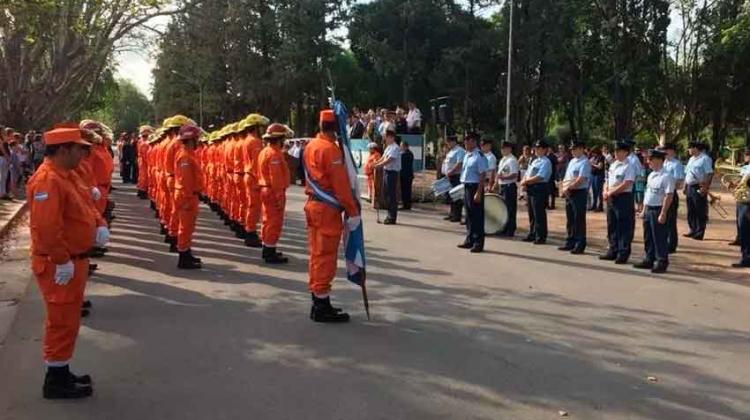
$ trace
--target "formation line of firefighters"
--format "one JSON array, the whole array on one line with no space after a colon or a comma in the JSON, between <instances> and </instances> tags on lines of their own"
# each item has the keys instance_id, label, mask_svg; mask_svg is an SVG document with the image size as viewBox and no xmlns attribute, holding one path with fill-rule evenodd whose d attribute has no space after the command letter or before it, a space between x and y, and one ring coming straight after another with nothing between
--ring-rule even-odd
<instances>
[{"instance_id":1,"label":"formation line of firefighters","mask_svg":"<svg viewBox=\"0 0 750 420\"><path fill-rule=\"evenodd\" d=\"M204 200L249 247L261 247L264 261L273 264L286 263L287 259L276 248L282 231L287 189L290 178L281 148L285 140L294 134L289 128L257 113L213 133L205 133L193 120L181 115L167 118L159 129L141 126L138 144L138 197L150 200L171 251L179 253L178 269L201 269L201 261L190 252L200 200ZM80 326L85 287L92 269L88 259L105 254L114 205L109 198L113 160L107 149L112 137L111 131L101 123L89 120L78 124L59 124L43 134L46 147L44 163L26 185L29 198L32 270L44 300L46 312L44 324L43 355L46 369L42 395L48 399L72 399L88 397L93 394L93 381L90 375L74 375L69 368ZM333 110L323 110L320 114L320 132L307 146L302 160L308 181L305 188L308 199L305 205L309 250L309 288L312 300L309 318L316 322L348 322L350 315L332 306L329 294L336 273L337 255L344 227L342 213L346 213L348 229L356 229L361 222L359 207L353 197L341 150L336 139L337 125Z\"/></svg>"}]
</instances>

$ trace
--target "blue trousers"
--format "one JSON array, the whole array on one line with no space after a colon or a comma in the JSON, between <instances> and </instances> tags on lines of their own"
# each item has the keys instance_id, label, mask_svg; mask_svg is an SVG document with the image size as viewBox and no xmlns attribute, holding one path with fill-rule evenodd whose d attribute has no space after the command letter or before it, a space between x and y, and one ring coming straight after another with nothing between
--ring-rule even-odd
<instances>
[{"instance_id":1,"label":"blue trousers","mask_svg":"<svg viewBox=\"0 0 750 420\"><path fill-rule=\"evenodd\" d=\"M750 204L746 203L740 203L738 206L738 221L740 233L741 255L741 262L750 263Z\"/></svg>"},{"instance_id":2,"label":"blue trousers","mask_svg":"<svg viewBox=\"0 0 750 420\"><path fill-rule=\"evenodd\" d=\"M466 229L467 233L465 241L466 244L471 244L473 247L483 249L485 236L484 223L485 218L484 211L484 197L483 193L479 203L474 202L474 197L479 188L479 183L465 183L464 197L465 209L467 214L466 223Z\"/></svg>"},{"instance_id":3,"label":"blue trousers","mask_svg":"<svg viewBox=\"0 0 750 420\"><path fill-rule=\"evenodd\" d=\"M547 239L548 231L547 216L546 212L549 192L547 183L538 183L527 187L528 214L530 225L529 238L542 241Z\"/></svg>"},{"instance_id":4,"label":"blue trousers","mask_svg":"<svg viewBox=\"0 0 750 420\"><path fill-rule=\"evenodd\" d=\"M626 259L630 257L634 228L634 221L635 215L634 202L632 193L624 193L610 198L607 209L607 221L608 239L609 245L608 254Z\"/></svg>"},{"instance_id":5,"label":"blue trousers","mask_svg":"<svg viewBox=\"0 0 750 420\"><path fill-rule=\"evenodd\" d=\"M450 213L451 219L456 220L460 220L463 206L462 200L453 200L449 198L450 209ZM452 187L454 187L460 184L460 175L452 175L448 177L450 183Z\"/></svg>"},{"instance_id":6,"label":"blue trousers","mask_svg":"<svg viewBox=\"0 0 750 420\"><path fill-rule=\"evenodd\" d=\"M691 235L700 239L704 238L708 216L708 198L699 193L699 185L697 184L687 186L687 217Z\"/></svg>"},{"instance_id":7,"label":"blue trousers","mask_svg":"<svg viewBox=\"0 0 750 420\"><path fill-rule=\"evenodd\" d=\"M658 217L662 210L662 206L645 206L643 216L643 228L645 255L644 260L650 262L655 262L668 265L668 249L667 240L668 228L667 223L662 224L658 222Z\"/></svg>"},{"instance_id":8,"label":"blue trousers","mask_svg":"<svg viewBox=\"0 0 750 420\"><path fill-rule=\"evenodd\" d=\"M567 219L566 230L567 234L566 241L566 246L575 248L577 250L584 250L586 247L586 209L588 189L579 189L577 190L572 190L566 200L566 221Z\"/></svg>"},{"instance_id":9,"label":"blue trousers","mask_svg":"<svg viewBox=\"0 0 750 420\"><path fill-rule=\"evenodd\" d=\"M599 175L592 175L591 189L592 191L592 198L591 209L603 209L603 202L602 198L604 181L604 174Z\"/></svg>"},{"instance_id":10,"label":"blue trousers","mask_svg":"<svg viewBox=\"0 0 750 420\"><path fill-rule=\"evenodd\" d=\"M398 206L397 187L399 176L399 171L386 170L384 171L385 195L387 206L388 218L394 222L396 221L398 212Z\"/></svg>"},{"instance_id":11,"label":"blue trousers","mask_svg":"<svg viewBox=\"0 0 750 420\"><path fill-rule=\"evenodd\" d=\"M676 250L678 245L678 240L677 221L679 205L679 197L676 191L674 194L672 203L668 211L667 216L667 238L668 252L673 254Z\"/></svg>"},{"instance_id":12,"label":"blue trousers","mask_svg":"<svg viewBox=\"0 0 750 420\"><path fill-rule=\"evenodd\" d=\"M515 234L516 228L518 193L518 188L516 183L500 185L500 194L504 200L508 210L508 222L503 232L502 233L511 236Z\"/></svg>"}]
</instances>

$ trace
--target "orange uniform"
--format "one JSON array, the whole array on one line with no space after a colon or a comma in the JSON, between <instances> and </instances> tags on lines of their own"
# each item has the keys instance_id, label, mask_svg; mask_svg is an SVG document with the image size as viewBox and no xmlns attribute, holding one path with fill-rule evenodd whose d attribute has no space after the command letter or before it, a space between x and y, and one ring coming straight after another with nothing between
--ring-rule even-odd
<instances>
[{"instance_id":1,"label":"orange uniform","mask_svg":"<svg viewBox=\"0 0 750 420\"><path fill-rule=\"evenodd\" d=\"M182 145L176 134L171 136L169 142L165 145L163 166L166 173L166 187L167 189L165 198L166 204L166 217L168 236L176 237L179 227L179 219L178 212L174 203L175 191L176 157L178 153L182 148Z\"/></svg>"},{"instance_id":2,"label":"orange uniform","mask_svg":"<svg viewBox=\"0 0 750 420\"><path fill-rule=\"evenodd\" d=\"M303 156L304 165L309 177L324 193L338 201L339 206L321 201L310 184L306 184L305 191L309 198L304 208L307 221L310 254L309 267L309 289L317 296L328 295L336 271L337 253L343 230L342 209L351 217L359 215L359 209L352 195L343 156L334 138L320 132L306 147Z\"/></svg>"},{"instance_id":3,"label":"orange uniform","mask_svg":"<svg viewBox=\"0 0 750 420\"><path fill-rule=\"evenodd\" d=\"M261 238L265 247L276 247L282 230L286 198L286 190L289 185L289 170L280 144L269 144L260 153L258 157L258 182L260 189L260 197L262 205L262 225Z\"/></svg>"},{"instance_id":4,"label":"orange uniform","mask_svg":"<svg viewBox=\"0 0 750 420\"><path fill-rule=\"evenodd\" d=\"M144 138L138 140L137 145L138 180L137 187L139 191L147 191L149 187L149 162L147 156L148 156L150 147Z\"/></svg>"},{"instance_id":5,"label":"orange uniform","mask_svg":"<svg viewBox=\"0 0 750 420\"><path fill-rule=\"evenodd\" d=\"M96 183L95 186L101 191L101 198L96 201L96 207L98 212L103 214L107 206L107 202L111 186L112 171L114 167L111 157L108 152L105 145L101 144L94 144L91 148L91 156L92 172Z\"/></svg>"},{"instance_id":6,"label":"orange uniform","mask_svg":"<svg viewBox=\"0 0 750 420\"><path fill-rule=\"evenodd\" d=\"M232 175L231 176L233 186L235 190L235 199L232 205L231 214L233 220L243 225L244 228L243 218L246 208L247 197L243 182L244 174L244 167L242 159L242 146L240 136L237 134L230 136L230 144L229 149Z\"/></svg>"},{"instance_id":7,"label":"orange uniform","mask_svg":"<svg viewBox=\"0 0 750 420\"><path fill-rule=\"evenodd\" d=\"M243 180L245 189L247 193L248 204L244 216L243 224L247 232L256 232L261 213L261 192L258 183L259 174L258 165L258 158L263 148L262 140L252 133L246 137L242 147L244 170L245 174Z\"/></svg>"},{"instance_id":8,"label":"orange uniform","mask_svg":"<svg viewBox=\"0 0 750 420\"><path fill-rule=\"evenodd\" d=\"M43 351L46 362L66 362L72 357L79 328L84 289L88 276L88 260L85 253L93 246L97 224L92 214L91 205L87 203L73 180L71 171L58 167L49 160L46 160L29 180L27 187L27 195L29 199L31 242L31 266L46 305L46 313ZM71 261L74 266L74 273L69 283L62 285L55 284L56 266Z\"/></svg>"},{"instance_id":9,"label":"orange uniform","mask_svg":"<svg viewBox=\"0 0 750 420\"><path fill-rule=\"evenodd\" d=\"M366 176L367 180L368 194L373 204L375 203L375 193L374 186L375 164L381 159L381 155L379 151L373 149L369 156L364 168L364 172Z\"/></svg>"},{"instance_id":10,"label":"orange uniform","mask_svg":"<svg viewBox=\"0 0 750 420\"><path fill-rule=\"evenodd\" d=\"M177 242L178 251L182 252L187 251L191 248L192 240L199 208L199 196L203 190L204 186L204 182L196 152L185 147L181 147L177 153L176 159L175 178L175 190L174 201L178 219Z\"/></svg>"}]
</instances>

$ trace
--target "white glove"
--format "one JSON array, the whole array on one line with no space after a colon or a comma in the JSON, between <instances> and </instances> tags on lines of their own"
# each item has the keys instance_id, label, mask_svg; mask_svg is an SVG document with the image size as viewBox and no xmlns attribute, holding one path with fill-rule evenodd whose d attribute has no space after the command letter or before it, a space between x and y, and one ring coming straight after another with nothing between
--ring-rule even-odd
<instances>
[{"instance_id":1,"label":"white glove","mask_svg":"<svg viewBox=\"0 0 750 420\"><path fill-rule=\"evenodd\" d=\"M109 241L110 233L107 227L102 226L97 228L95 238L95 245L99 247L104 247Z\"/></svg>"},{"instance_id":2,"label":"white glove","mask_svg":"<svg viewBox=\"0 0 750 420\"><path fill-rule=\"evenodd\" d=\"M91 190L91 195L93 200L96 201L100 200L102 196L102 195L100 191L97 187L92 187Z\"/></svg>"},{"instance_id":3,"label":"white glove","mask_svg":"<svg viewBox=\"0 0 750 420\"><path fill-rule=\"evenodd\" d=\"M349 231L353 231L357 228L358 228L361 223L361 216L355 216L349 218L346 223Z\"/></svg>"},{"instance_id":4,"label":"white glove","mask_svg":"<svg viewBox=\"0 0 750 420\"><path fill-rule=\"evenodd\" d=\"M74 265L71 259L67 263L63 264L56 265L56 269L54 279L56 284L60 285L64 285L68 284L73 277L74 273Z\"/></svg>"}]
</instances>

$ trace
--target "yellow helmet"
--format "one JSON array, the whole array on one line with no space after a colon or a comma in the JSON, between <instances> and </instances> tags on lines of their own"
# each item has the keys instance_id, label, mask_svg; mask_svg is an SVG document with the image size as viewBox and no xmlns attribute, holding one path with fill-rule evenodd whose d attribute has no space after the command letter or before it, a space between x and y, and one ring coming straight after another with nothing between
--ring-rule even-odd
<instances>
[{"instance_id":1,"label":"yellow helmet","mask_svg":"<svg viewBox=\"0 0 750 420\"><path fill-rule=\"evenodd\" d=\"M143 136L144 135L151 134L154 132L154 128L149 125L144 125L140 127L139 128L139 135Z\"/></svg>"},{"instance_id":2,"label":"yellow helmet","mask_svg":"<svg viewBox=\"0 0 750 420\"><path fill-rule=\"evenodd\" d=\"M238 129L240 132L248 128L256 126L266 126L270 125L270 119L260 114L256 113L249 114L244 120L240 121Z\"/></svg>"},{"instance_id":3,"label":"yellow helmet","mask_svg":"<svg viewBox=\"0 0 750 420\"><path fill-rule=\"evenodd\" d=\"M237 122L229 124L226 128L226 135L235 134L241 131L239 129L238 131L239 123Z\"/></svg>"},{"instance_id":4,"label":"yellow helmet","mask_svg":"<svg viewBox=\"0 0 750 420\"><path fill-rule=\"evenodd\" d=\"M196 125L195 121L181 114L176 115L168 118L166 118L163 122L162 126L166 129L177 128L175 127L180 127L187 124Z\"/></svg>"}]
</instances>

